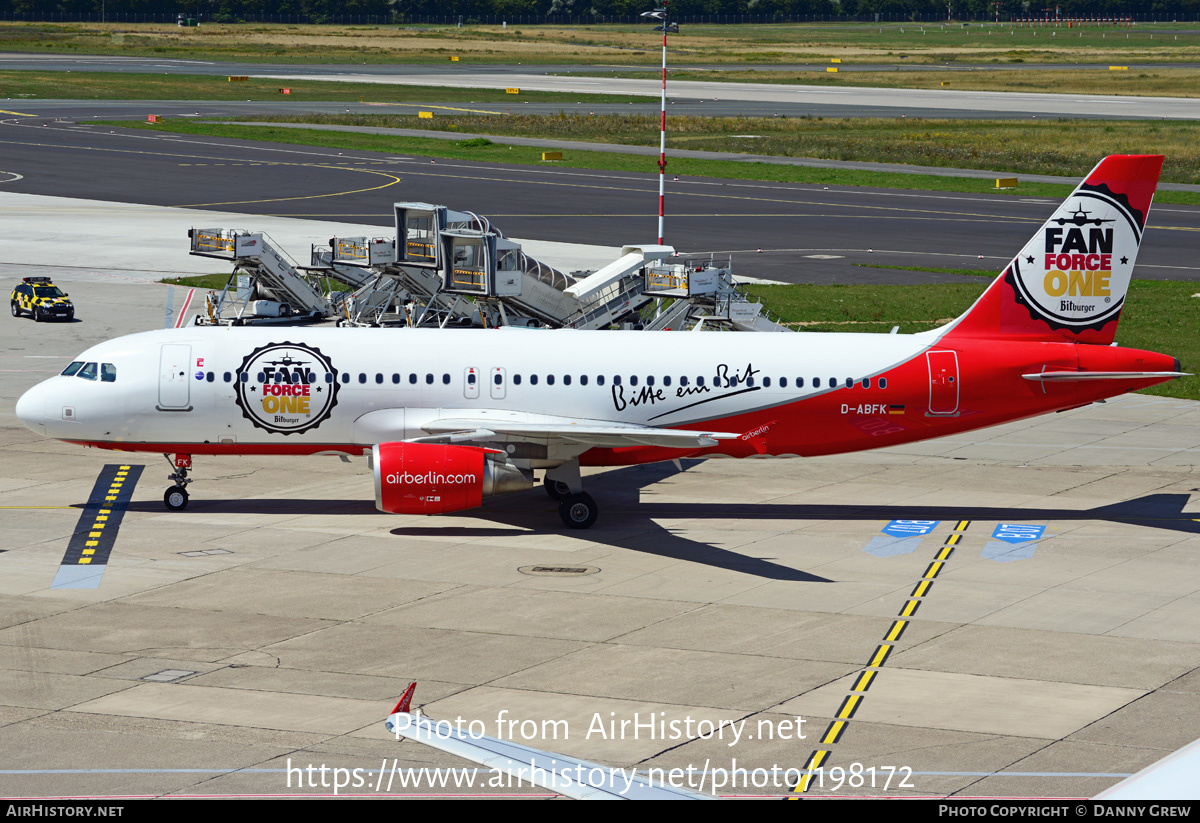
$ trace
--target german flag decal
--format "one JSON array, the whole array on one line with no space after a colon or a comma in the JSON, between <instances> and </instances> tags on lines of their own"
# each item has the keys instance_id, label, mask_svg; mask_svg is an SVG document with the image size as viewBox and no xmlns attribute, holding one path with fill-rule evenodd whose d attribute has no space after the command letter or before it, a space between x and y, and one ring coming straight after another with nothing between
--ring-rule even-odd
<instances>
[{"instance_id":1,"label":"german flag decal","mask_svg":"<svg viewBox=\"0 0 1200 823\"><path fill-rule=\"evenodd\" d=\"M889 415L900 415L905 414L905 404L891 404L887 407Z\"/></svg>"}]
</instances>

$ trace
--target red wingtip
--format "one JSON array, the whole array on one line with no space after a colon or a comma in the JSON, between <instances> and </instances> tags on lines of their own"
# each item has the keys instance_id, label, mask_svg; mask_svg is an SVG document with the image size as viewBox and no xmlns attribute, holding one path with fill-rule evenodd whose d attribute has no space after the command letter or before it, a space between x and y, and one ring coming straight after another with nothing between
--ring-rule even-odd
<instances>
[{"instance_id":1,"label":"red wingtip","mask_svg":"<svg viewBox=\"0 0 1200 823\"><path fill-rule=\"evenodd\" d=\"M409 712L412 699L417 684L414 680L409 686L393 710L390 714L394 714L398 712Z\"/></svg>"}]
</instances>

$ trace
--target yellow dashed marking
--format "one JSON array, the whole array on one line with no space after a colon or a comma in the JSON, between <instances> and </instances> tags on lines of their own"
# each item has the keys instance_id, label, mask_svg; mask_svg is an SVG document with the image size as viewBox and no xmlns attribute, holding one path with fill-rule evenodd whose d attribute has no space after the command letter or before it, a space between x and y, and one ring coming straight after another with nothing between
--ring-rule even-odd
<instances>
[{"instance_id":1,"label":"yellow dashed marking","mask_svg":"<svg viewBox=\"0 0 1200 823\"><path fill-rule=\"evenodd\" d=\"M931 580L937 577L944 565L944 561L937 561L930 564L923 576L923 579Z\"/></svg>"},{"instance_id":2,"label":"yellow dashed marking","mask_svg":"<svg viewBox=\"0 0 1200 823\"><path fill-rule=\"evenodd\" d=\"M956 533L949 536L946 541L944 545L951 546L956 545L961 538L961 534Z\"/></svg>"},{"instance_id":3,"label":"yellow dashed marking","mask_svg":"<svg viewBox=\"0 0 1200 823\"><path fill-rule=\"evenodd\" d=\"M863 671L859 676L851 691L860 692L866 692L869 688L871 683L878 672L872 671Z\"/></svg>"},{"instance_id":4,"label":"yellow dashed marking","mask_svg":"<svg viewBox=\"0 0 1200 823\"><path fill-rule=\"evenodd\" d=\"M822 744L831 745L837 743L841 736L847 724L844 720L836 720L831 723L826 733L821 741Z\"/></svg>"},{"instance_id":5,"label":"yellow dashed marking","mask_svg":"<svg viewBox=\"0 0 1200 823\"><path fill-rule=\"evenodd\" d=\"M924 597L931 586L933 581L928 580L924 580L916 586L910 596L911 597Z\"/></svg>"},{"instance_id":6,"label":"yellow dashed marking","mask_svg":"<svg viewBox=\"0 0 1200 823\"><path fill-rule=\"evenodd\" d=\"M921 601L917 600L909 600L899 614L904 617L911 617L918 609Z\"/></svg>"},{"instance_id":7,"label":"yellow dashed marking","mask_svg":"<svg viewBox=\"0 0 1200 823\"><path fill-rule=\"evenodd\" d=\"M955 532L956 531L962 532L967 530L969 523L966 519L961 521L959 521L955 528Z\"/></svg>"},{"instance_id":8,"label":"yellow dashed marking","mask_svg":"<svg viewBox=\"0 0 1200 823\"><path fill-rule=\"evenodd\" d=\"M852 694L846 697L835 716L840 719L851 719L862 699L862 695Z\"/></svg>"},{"instance_id":9,"label":"yellow dashed marking","mask_svg":"<svg viewBox=\"0 0 1200 823\"><path fill-rule=\"evenodd\" d=\"M814 751L806 767L809 773L803 776L793 791L795 793L804 793L807 789L811 781L812 773L821 767L821 765L829 755L828 750L819 750Z\"/></svg>"},{"instance_id":10,"label":"yellow dashed marking","mask_svg":"<svg viewBox=\"0 0 1200 823\"><path fill-rule=\"evenodd\" d=\"M945 546L940 550L936 556L936 560L940 561L944 561L949 559L953 553L954 549L948 546Z\"/></svg>"},{"instance_id":11,"label":"yellow dashed marking","mask_svg":"<svg viewBox=\"0 0 1200 823\"><path fill-rule=\"evenodd\" d=\"M883 666L893 647L887 644L881 644L878 648L868 664L869 667L878 668Z\"/></svg>"}]
</instances>

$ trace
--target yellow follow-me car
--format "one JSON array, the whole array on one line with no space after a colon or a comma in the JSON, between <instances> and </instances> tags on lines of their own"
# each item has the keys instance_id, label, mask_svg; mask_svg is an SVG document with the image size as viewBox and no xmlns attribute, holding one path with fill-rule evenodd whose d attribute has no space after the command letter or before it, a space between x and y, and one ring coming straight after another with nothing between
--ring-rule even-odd
<instances>
[{"instance_id":1,"label":"yellow follow-me car","mask_svg":"<svg viewBox=\"0 0 1200 823\"><path fill-rule=\"evenodd\" d=\"M74 318L74 307L67 295L51 282L50 277L26 277L14 290L11 297L11 312L14 317L19 317L24 313L30 314L34 320L39 322L50 319L64 319L69 321Z\"/></svg>"}]
</instances>

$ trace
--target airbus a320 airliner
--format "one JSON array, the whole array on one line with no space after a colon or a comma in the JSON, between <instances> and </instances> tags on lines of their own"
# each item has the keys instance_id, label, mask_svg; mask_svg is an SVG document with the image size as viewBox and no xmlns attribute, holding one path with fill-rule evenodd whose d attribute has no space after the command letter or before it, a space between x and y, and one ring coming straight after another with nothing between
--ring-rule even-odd
<instances>
[{"instance_id":1,"label":"airbus a320 airliner","mask_svg":"<svg viewBox=\"0 0 1200 823\"><path fill-rule=\"evenodd\" d=\"M385 513L440 514L477 507L484 497L531 488L538 470L567 527L587 528L597 520L597 504L582 488L580 467L628 465L682 458L733 457L808 457L908 443L1080 406L1183 376L1177 358L1112 345L1164 157L1112 155L1098 164L967 312L943 327L914 335L705 333L492 329L471 330L193 327L125 336L88 349L61 373L24 393L15 407L20 420L39 434L89 447L175 456L166 507L181 510L188 502L189 471L194 455L366 455L373 472L376 504Z\"/></svg>"}]
</instances>

